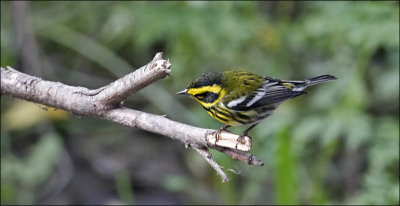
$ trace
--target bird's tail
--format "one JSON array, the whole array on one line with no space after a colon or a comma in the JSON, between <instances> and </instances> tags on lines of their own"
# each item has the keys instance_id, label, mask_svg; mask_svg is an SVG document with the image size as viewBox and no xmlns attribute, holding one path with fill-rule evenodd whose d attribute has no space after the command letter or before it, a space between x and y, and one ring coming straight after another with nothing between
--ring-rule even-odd
<instances>
[{"instance_id":1,"label":"bird's tail","mask_svg":"<svg viewBox=\"0 0 400 206\"><path fill-rule=\"evenodd\" d=\"M307 79L303 81L295 81L289 82L294 84L295 85L292 91L302 91L306 88L310 86L333 80L337 79L335 76L331 75L323 75L319 76Z\"/></svg>"}]
</instances>

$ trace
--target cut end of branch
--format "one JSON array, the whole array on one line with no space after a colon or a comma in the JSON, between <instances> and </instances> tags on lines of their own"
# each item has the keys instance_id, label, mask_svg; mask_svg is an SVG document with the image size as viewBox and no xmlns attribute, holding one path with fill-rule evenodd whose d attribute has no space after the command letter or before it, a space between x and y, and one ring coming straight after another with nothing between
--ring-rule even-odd
<instances>
[{"instance_id":1,"label":"cut end of branch","mask_svg":"<svg viewBox=\"0 0 400 206\"><path fill-rule=\"evenodd\" d=\"M251 155L248 159L248 164L251 165L264 166L264 165L263 161L262 161L255 156L253 155Z\"/></svg>"},{"instance_id":2,"label":"cut end of branch","mask_svg":"<svg viewBox=\"0 0 400 206\"><path fill-rule=\"evenodd\" d=\"M247 136L246 136L241 140L243 141L238 141L239 135L224 131L220 132L222 133L218 133L215 131L206 134L206 140L209 145L214 145L222 147L230 148L235 149L242 151L249 151L251 148L252 144L251 137Z\"/></svg>"},{"instance_id":3,"label":"cut end of branch","mask_svg":"<svg viewBox=\"0 0 400 206\"><path fill-rule=\"evenodd\" d=\"M163 59L162 55L163 57L163 52L158 52L157 54L156 52L155 58L154 56L153 61L162 60Z\"/></svg>"},{"instance_id":4,"label":"cut end of branch","mask_svg":"<svg viewBox=\"0 0 400 206\"><path fill-rule=\"evenodd\" d=\"M1 67L1 69L8 70L16 70L10 66L6 66L5 68L3 67Z\"/></svg>"},{"instance_id":5,"label":"cut end of branch","mask_svg":"<svg viewBox=\"0 0 400 206\"><path fill-rule=\"evenodd\" d=\"M151 63L149 68L151 69L158 70L162 70L167 75L169 75L171 71L170 69L171 65L171 64L168 58L168 60L164 60L162 56L163 54L163 52L158 52L153 59Z\"/></svg>"}]
</instances>

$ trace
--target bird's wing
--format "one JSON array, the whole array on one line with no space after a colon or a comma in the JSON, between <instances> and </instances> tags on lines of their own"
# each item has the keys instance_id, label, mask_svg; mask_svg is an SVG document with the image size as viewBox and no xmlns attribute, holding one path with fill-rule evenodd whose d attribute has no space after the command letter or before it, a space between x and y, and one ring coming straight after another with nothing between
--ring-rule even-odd
<instances>
[{"instance_id":1,"label":"bird's wing","mask_svg":"<svg viewBox=\"0 0 400 206\"><path fill-rule=\"evenodd\" d=\"M278 79L270 78L266 77L264 83L251 94L247 96L243 96L236 99L232 100L226 104L227 107L234 110L249 110L282 102L288 99L290 99L305 93L307 93L302 91L292 91L294 84L282 81Z\"/></svg>"}]
</instances>

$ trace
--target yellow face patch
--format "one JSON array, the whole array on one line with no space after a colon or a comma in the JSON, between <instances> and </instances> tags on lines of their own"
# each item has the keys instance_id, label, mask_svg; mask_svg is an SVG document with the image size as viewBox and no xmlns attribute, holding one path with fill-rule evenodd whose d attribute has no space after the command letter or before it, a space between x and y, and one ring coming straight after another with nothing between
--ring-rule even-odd
<instances>
[{"instance_id":1,"label":"yellow face patch","mask_svg":"<svg viewBox=\"0 0 400 206\"><path fill-rule=\"evenodd\" d=\"M188 89L187 93L193 96L196 95L201 94L206 92L210 92L214 93L219 94L218 98L215 101L211 102L203 102L202 100L195 98L203 107L209 108L213 106L223 98L224 95L225 97L226 91L219 85L213 84L215 85L209 86L205 86L198 88L192 88Z\"/></svg>"},{"instance_id":2,"label":"yellow face patch","mask_svg":"<svg viewBox=\"0 0 400 206\"><path fill-rule=\"evenodd\" d=\"M199 94L206 92L208 92L219 93L222 89L222 87L218 85L215 84L211 86L205 86L198 88L192 88L188 89L187 93L194 96L194 95Z\"/></svg>"}]
</instances>

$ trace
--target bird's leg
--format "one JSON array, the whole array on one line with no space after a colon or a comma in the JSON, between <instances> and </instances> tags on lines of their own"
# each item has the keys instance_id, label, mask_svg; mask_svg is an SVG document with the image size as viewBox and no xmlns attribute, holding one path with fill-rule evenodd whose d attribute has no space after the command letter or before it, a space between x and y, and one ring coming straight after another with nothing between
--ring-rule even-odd
<instances>
[{"instance_id":1,"label":"bird's leg","mask_svg":"<svg viewBox=\"0 0 400 206\"><path fill-rule=\"evenodd\" d=\"M230 127L230 125L225 125L221 127L216 131L216 138L215 145L217 141L218 142L220 138L220 136L223 130L224 131L228 131L226 129Z\"/></svg>"},{"instance_id":2,"label":"bird's leg","mask_svg":"<svg viewBox=\"0 0 400 206\"><path fill-rule=\"evenodd\" d=\"M252 125L248 128L238 137L236 146L235 147L237 150L237 146L239 143L243 143L244 137L248 135L248 132L258 124L259 123L256 123ZM249 137L251 141L251 137L249 135Z\"/></svg>"}]
</instances>

